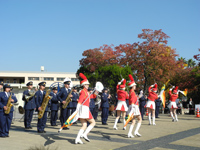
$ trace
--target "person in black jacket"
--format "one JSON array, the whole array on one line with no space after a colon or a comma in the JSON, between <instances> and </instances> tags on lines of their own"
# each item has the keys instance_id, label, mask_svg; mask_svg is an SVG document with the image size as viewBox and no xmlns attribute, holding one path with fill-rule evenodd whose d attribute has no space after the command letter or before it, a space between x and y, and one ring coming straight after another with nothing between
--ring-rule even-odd
<instances>
[{"instance_id":1,"label":"person in black jacket","mask_svg":"<svg viewBox=\"0 0 200 150\"><path fill-rule=\"evenodd\" d=\"M51 104L50 102L51 106L50 104L51 114L51 122L50 120L51 126L57 126L56 122L58 118L58 113L59 105L59 101L57 97L58 88L57 87L53 87L52 90L54 91L50 94L52 97L51 101L50 99Z\"/></svg>"},{"instance_id":2,"label":"person in black jacket","mask_svg":"<svg viewBox=\"0 0 200 150\"><path fill-rule=\"evenodd\" d=\"M23 92L23 95L22 99L25 103L24 106L25 112L24 123L25 129L32 129L31 124L32 119L34 110L36 107L35 100L35 96L32 97L27 100L25 97L26 96L30 96L29 92L32 90L33 86L33 82L31 81L26 84L26 85L28 89Z\"/></svg>"},{"instance_id":3,"label":"person in black jacket","mask_svg":"<svg viewBox=\"0 0 200 150\"><path fill-rule=\"evenodd\" d=\"M145 112L145 108L146 100L147 100L143 94L143 90L140 90L140 94L138 95L140 95L139 102L139 108L141 113L142 119L143 121L144 119L143 117Z\"/></svg>"},{"instance_id":4,"label":"person in black jacket","mask_svg":"<svg viewBox=\"0 0 200 150\"><path fill-rule=\"evenodd\" d=\"M101 101L102 115L101 114L102 125L108 125L107 122L108 117L109 113L109 103L111 95L109 94L108 93L108 89L106 88L104 88L104 92L103 92L101 97Z\"/></svg>"},{"instance_id":5,"label":"person in black jacket","mask_svg":"<svg viewBox=\"0 0 200 150\"><path fill-rule=\"evenodd\" d=\"M158 118L160 117L158 117L159 113L159 110L161 102L160 96L159 98L155 100L156 109L155 112L155 117Z\"/></svg>"}]
</instances>

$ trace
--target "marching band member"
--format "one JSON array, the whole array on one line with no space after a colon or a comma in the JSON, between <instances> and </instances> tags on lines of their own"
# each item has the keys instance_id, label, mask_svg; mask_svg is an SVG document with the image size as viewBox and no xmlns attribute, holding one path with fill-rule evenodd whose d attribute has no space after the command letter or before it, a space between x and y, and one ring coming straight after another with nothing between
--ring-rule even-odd
<instances>
[{"instance_id":1,"label":"marching band member","mask_svg":"<svg viewBox=\"0 0 200 150\"><path fill-rule=\"evenodd\" d=\"M141 114L142 120L144 120L143 116L144 116L145 111L145 107L147 96L145 95L144 97L143 92L143 90L140 90L140 94L138 95L140 95L139 100L139 106Z\"/></svg>"},{"instance_id":2,"label":"marching band member","mask_svg":"<svg viewBox=\"0 0 200 150\"><path fill-rule=\"evenodd\" d=\"M53 97L52 98L50 102L51 102L50 108L51 112L51 122L50 120L51 126L57 126L56 122L58 118L58 113L59 105L59 101L57 97L58 88L57 87L53 87L52 90L53 92L49 95Z\"/></svg>"},{"instance_id":3,"label":"marching band member","mask_svg":"<svg viewBox=\"0 0 200 150\"><path fill-rule=\"evenodd\" d=\"M2 80L0 83L0 92L2 92L2 90L4 83Z\"/></svg>"},{"instance_id":4,"label":"marching band member","mask_svg":"<svg viewBox=\"0 0 200 150\"><path fill-rule=\"evenodd\" d=\"M170 97L169 101L170 99L170 105L169 103L168 108L170 109L170 113L172 118L173 123L174 121L178 121L178 120L176 112L177 107L178 109L176 102L177 97L178 99L178 95L179 89L178 91L178 87L177 85L174 89L174 87L170 89L169 93ZM174 117L175 115L175 119Z\"/></svg>"},{"instance_id":5,"label":"marching band member","mask_svg":"<svg viewBox=\"0 0 200 150\"><path fill-rule=\"evenodd\" d=\"M5 105L7 105L10 95L12 94L10 101L12 103L16 103L17 101L17 100L14 94L12 93L11 92L11 86L9 84L5 84L3 87L4 92L1 92L0 95L0 137L5 138L5 137L9 137L9 131L11 124L12 121L14 108L12 106L10 112L11 113L7 114L4 112L9 108Z\"/></svg>"},{"instance_id":6,"label":"marching band member","mask_svg":"<svg viewBox=\"0 0 200 150\"><path fill-rule=\"evenodd\" d=\"M149 125L151 125L151 114L152 112L153 125L157 125L155 123L155 101L158 97L157 92L156 94L157 90L157 85L155 82L155 84L150 86L148 90L149 94L148 96L148 100L146 105L146 109L147 107L149 114L148 112Z\"/></svg>"},{"instance_id":7,"label":"marching band member","mask_svg":"<svg viewBox=\"0 0 200 150\"><path fill-rule=\"evenodd\" d=\"M45 89L46 83L47 82L41 82L37 85L39 85L39 90L35 93L35 97L36 109L38 112L39 114L39 111L43 111L42 110L41 106L46 93ZM46 107L42 118L40 120L38 117L37 129L38 133L46 133L46 131L44 129L46 124L47 118L48 107Z\"/></svg>"},{"instance_id":8,"label":"marching band member","mask_svg":"<svg viewBox=\"0 0 200 150\"><path fill-rule=\"evenodd\" d=\"M128 98L128 94L125 90L125 88L126 80L124 79L122 79L122 81L118 83L117 88L117 90L118 102L115 110L117 111L117 116L115 120L115 123L113 127L116 131L117 129L117 124L120 117L121 112L122 112L122 116L124 124L127 122L125 120L126 112L128 109L126 102L126 99L130 99ZM126 128L123 128L123 130L126 130ZM121 84L120 86L121 82L123 82L122 85Z\"/></svg>"},{"instance_id":9,"label":"marching band member","mask_svg":"<svg viewBox=\"0 0 200 150\"><path fill-rule=\"evenodd\" d=\"M134 135L136 135L140 137L141 137L141 136L138 131L139 131L140 125L141 127L141 123L142 121L141 116L139 108L138 98L134 90L136 89L136 84L132 76L133 75L129 75L129 77L131 81L132 82L129 82L128 86L130 87L129 98L129 110L133 110L132 111L134 114L134 118L132 120L132 124L130 126L128 134L128 138L133 138L134 136L132 135L132 131L135 124L135 118L139 119L138 120L138 122L135 130Z\"/></svg>"},{"instance_id":10,"label":"marching band member","mask_svg":"<svg viewBox=\"0 0 200 150\"><path fill-rule=\"evenodd\" d=\"M73 113L76 109L79 97L79 95L77 91L77 87L75 87L73 88L72 97L73 95L72 100L72 110L71 114L73 114ZM75 121L73 124L77 124Z\"/></svg>"},{"instance_id":11,"label":"marching band member","mask_svg":"<svg viewBox=\"0 0 200 150\"><path fill-rule=\"evenodd\" d=\"M95 103L96 95L94 94L91 94L92 93L93 89L89 87L88 89L89 95L90 93L91 95L90 96L90 100L89 107L90 111L94 119L94 115ZM88 124L89 126L89 123Z\"/></svg>"},{"instance_id":12,"label":"marching band member","mask_svg":"<svg viewBox=\"0 0 200 150\"><path fill-rule=\"evenodd\" d=\"M31 124L32 119L34 110L36 107L34 96L30 98L27 100L26 100L25 96L30 96L29 92L32 90L33 86L33 82L31 81L26 84L26 85L28 89L23 92L23 95L22 100L25 101L24 107L25 111L24 123L25 129L32 129Z\"/></svg>"},{"instance_id":13,"label":"marching band member","mask_svg":"<svg viewBox=\"0 0 200 150\"><path fill-rule=\"evenodd\" d=\"M89 82L84 74L80 73L79 76L84 80L80 81L81 86L83 86L83 90L81 90L78 103L77 108L79 115L80 120L82 125L81 129L79 131L75 140L75 144L83 144L83 143L80 138L81 137L83 137L87 142L91 142L90 141L87 136L87 135L92 129L95 125L95 120L94 120L92 115L89 109L89 106L90 98L88 98L89 95L88 90L89 86ZM87 120L90 124L87 128Z\"/></svg>"},{"instance_id":14,"label":"marching band member","mask_svg":"<svg viewBox=\"0 0 200 150\"><path fill-rule=\"evenodd\" d=\"M101 114L102 125L108 125L107 122L108 117L109 113L109 103L111 95L109 94L108 93L108 89L106 88L104 88L104 92L103 92L101 97L101 101L102 115Z\"/></svg>"},{"instance_id":15,"label":"marching band member","mask_svg":"<svg viewBox=\"0 0 200 150\"><path fill-rule=\"evenodd\" d=\"M60 107L61 111L60 119L61 125L62 127L63 125L69 117L70 115L70 110L68 106L64 109L63 110L62 105L66 103L66 101L65 101L68 96L68 94L69 94L71 90L69 89L70 87L71 80L67 78L64 80L64 86L65 87L61 88L60 93L59 91L57 98L58 96L58 98L61 103ZM69 128L67 127L65 128L62 129L64 130L68 130ZM72 95L69 96L72 97Z\"/></svg>"}]
</instances>

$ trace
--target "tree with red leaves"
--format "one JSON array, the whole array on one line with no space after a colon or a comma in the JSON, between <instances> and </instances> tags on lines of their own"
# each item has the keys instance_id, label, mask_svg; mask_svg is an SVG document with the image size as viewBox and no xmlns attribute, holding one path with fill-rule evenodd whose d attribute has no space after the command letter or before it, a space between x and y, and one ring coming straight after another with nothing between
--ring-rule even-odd
<instances>
[{"instance_id":1,"label":"tree with red leaves","mask_svg":"<svg viewBox=\"0 0 200 150\"><path fill-rule=\"evenodd\" d=\"M200 65L200 54L195 55L193 56L198 62L199 60L199 67ZM200 48L199 51L200 53Z\"/></svg>"}]
</instances>

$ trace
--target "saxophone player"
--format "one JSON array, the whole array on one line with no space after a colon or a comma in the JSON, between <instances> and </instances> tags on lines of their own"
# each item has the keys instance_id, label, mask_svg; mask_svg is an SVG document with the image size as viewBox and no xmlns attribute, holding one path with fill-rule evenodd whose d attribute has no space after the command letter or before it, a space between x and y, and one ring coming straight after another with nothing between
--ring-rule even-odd
<instances>
[{"instance_id":1,"label":"saxophone player","mask_svg":"<svg viewBox=\"0 0 200 150\"><path fill-rule=\"evenodd\" d=\"M39 85L39 90L35 93L35 97L36 109L38 112L39 114L39 111L43 111L42 110L41 106L46 93L45 89L46 83L47 82L41 82L37 85ZM43 117L40 120L38 117L37 129L38 133L46 133L46 131L44 129L46 124L47 118L48 107L45 107L47 108L43 108L45 109Z\"/></svg>"},{"instance_id":2,"label":"saxophone player","mask_svg":"<svg viewBox=\"0 0 200 150\"><path fill-rule=\"evenodd\" d=\"M68 96L68 94L69 94L71 90L69 89L70 87L71 80L67 78L67 79L64 80L64 87L62 88L61 89L57 97L58 97L58 99L61 103L60 107L61 111L60 118L61 126L63 126L63 125L66 121L70 115L70 110L68 106L64 109L63 110L62 105L66 103L66 101L65 101ZM70 129L67 127L65 128L62 129L65 130ZM72 95L69 96L72 97Z\"/></svg>"},{"instance_id":3,"label":"saxophone player","mask_svg":"<svg viewBox=\"0 0 200 150\"><path fill-rule=\"evenodd\" d=\"M25 112L24 123L25 129L32 129L31 124L33 114L34 110L36 107L34 96L31 97L30 92L33 88L33 82L31 81L26 84L26 85L28 89L23 92L23 96L22 99L25 103L24 106ZM26 96L30 97L28 100L26 97Z\"/></svg>"},{"instance_id":4,"label":"saxophone player","mask_svg":"<svg viewBox=\"0 0 200 150\"><path fill-rule=\"evenodd\" d=\"M14 94L11 93L11 86L9 84L5 84L3 87L4 92L1 92L0 95L0 137L5 138L5 137L9 137L9 131L11 124L12 121L14 108L12 106L9 113L7 114L4 112L9 109L7 106L7 104L9 99L11 103L16 103L17 101L17 99Z\"/></svg>"}]
</instances>

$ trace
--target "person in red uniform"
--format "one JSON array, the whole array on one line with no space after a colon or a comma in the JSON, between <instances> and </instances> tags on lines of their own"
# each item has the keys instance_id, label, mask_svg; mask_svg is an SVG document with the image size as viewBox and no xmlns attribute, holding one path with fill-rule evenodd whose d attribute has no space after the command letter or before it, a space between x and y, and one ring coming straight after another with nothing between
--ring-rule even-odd
<instances>
[{"instance_id":1,"label":"person in red uniform","mask_svg":"<svg viewBox=\"0 0 200 150\"><path fill-rule=\"evenodd\" d=\"M136 117L138 120L138 122L135 130L134 135L136 135L140 137L141 137L141 133L140 135L139 132L138 132L141 125L142 120L141 118L141 114L139 108L138 97L135 92L136 86L136 84L132 76L133 75L129 75L130 80L131 80L128 85L130 87L129 98L129 111L132 111L134 114L134 118L132 120L132 124L130 126L128 134L128 138L133 138L134 136L132 134L133 126L134 128Z\"/></svg>"},{"instance_id":2,"label":"person in red uniform","mask_svg":"<svg viewBox=\"0 0 200 150\"><path fill-rule=\"evenodd\" d=\"M157 125L155 123L155 100L158 99L157 90L157 85L155 82L155 84L150 86L148 90L149 94L148 96L148 100L146 105L146 109L147 107L149 114L148 112L149 125L151 125L151 115L152 113L153 125Z\"/></svg>"},{"instance_id":3,"label":"person in red uniform","mask_svg":"<svg viewBox=\"0 0 200 150\"><path fill-rule=\"evenodd\" d=\"M92 115L89 109L90 98L88 98L89 96L88 90L89 86L89 83L85 75L81 73L78 75L84 80L80 81L81 86L83 86L83 89L81 90L77 106L78 113L82 126L78 133L76 138L75 140L75 144L83 144L83 143L80 138L82 137L83 138L88 142L90 142L90 141L87 136L88 134L92 129L95 125L95 120L94 120ZM87 128L87 122L91 123L90 124Z\"/></svg>"},{"instance_id":4,"label":"person in red uniform","mask_svg":"<svg viewBox=\"0 0 200 150\"><path fill-rule=\"evenodd\" d=\"M178 109L176 102L177 97L178 99L178 94L179 90L178 92L178 87L177 85L174 89L174 87L170 89L169 93L170 97L170 102L168 106L168 107L170 110L170 112L172 119L173 122L178 121L177 115L176 112L177 107Z\"/></svg>"},{"instance_id":5,"label":"person in red uniform","mask_svg":"<svg viewBox=\"0 0 200 150\"><path fill-rule=\"evenodd\" d=\"M117 93L118 101L117 105L115 109L117 112L117 116L115 120L115 123L113 127L116 131L117 129L117 125L119 118L122 112L122 116L124 124L126 123L125 119L126 113L127 110L128 112L128 108L126 103L126 99L129 99L128 93L125 90L126 80L124 79L122 79L122 81L118 83L117 88ZM123 128L123 130L126 130L126 128ZM122 84L121 86L121 82L123 82Z\"/></svg>"}]
</instances>

